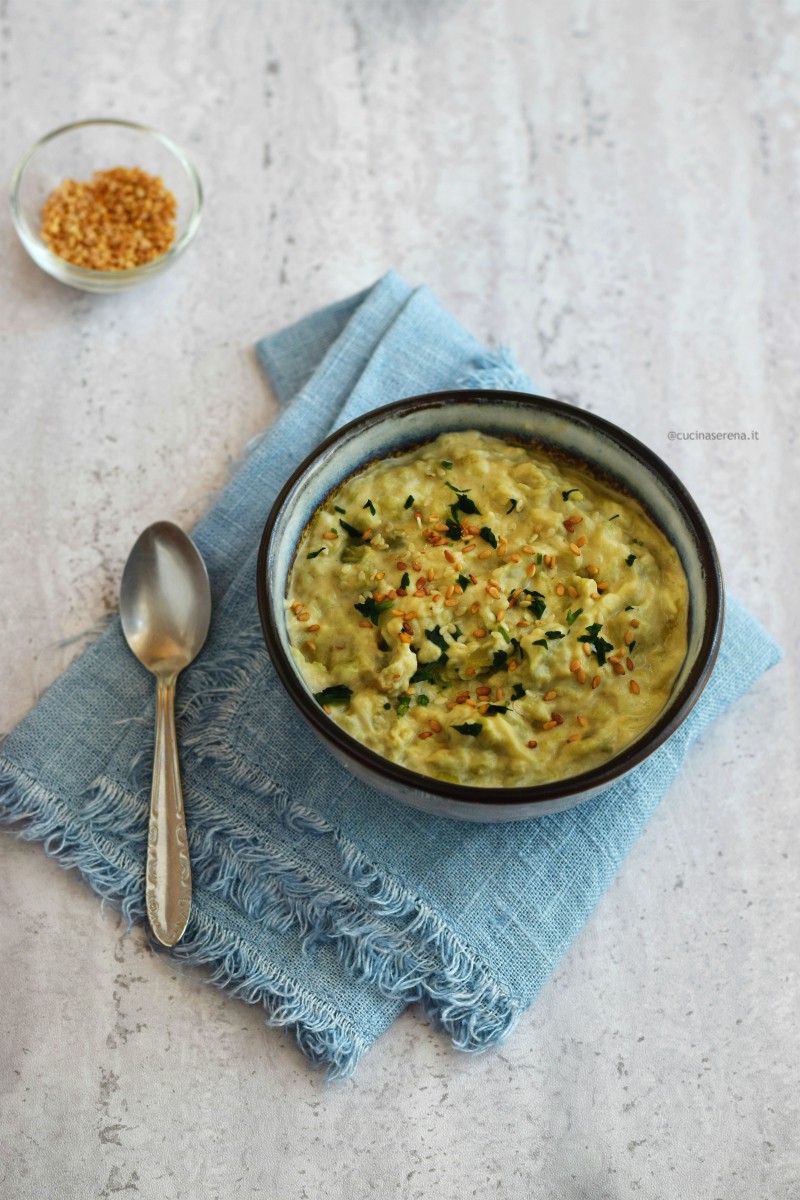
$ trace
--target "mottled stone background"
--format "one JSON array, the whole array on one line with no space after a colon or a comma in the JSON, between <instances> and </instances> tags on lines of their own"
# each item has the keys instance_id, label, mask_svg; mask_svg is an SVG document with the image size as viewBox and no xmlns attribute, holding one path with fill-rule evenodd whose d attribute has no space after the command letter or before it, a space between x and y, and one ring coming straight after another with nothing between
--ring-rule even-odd
<instances>
[{"instance_id":1,"label":"mottled stone background","mask_svg":"<svg viewBox=\"0 0 800 1200\"><path fill-rule=\"evenodd\" d=\"M652 1200L789 1200L800 1195L798 1148L797 535L799 22L797 0L564 0L315 0L176 0L169 4L130 0L0 0L0 158L5 178L30 141L67 119L114 114L155 123L188 146L208 188L205 222L194 248L172 273L141 291L99 299L58 286L29 261L0 210L2 728L13 726L74 649L60 646L115 606L121 565L137 532L160 516L190 523L274 408L251 349L258 336L367 284L390 267L431 287L482 340L508 343L544 392L580 403L626 426L672 464L708 514L730 585L791 652L702 742L590 924L503 1050L473 1059L458 1055L411 1010L371 1051L353 1081L326 1087L282 1033L264 1029L262 1014L171 968L36 847L0 839L0 1195L5 1200L130 1196L159 1200L482 1197L612 1200L637 1192ZM669 441L668 431L755 430L746 442Z\"/></svg>"}]
</instances>

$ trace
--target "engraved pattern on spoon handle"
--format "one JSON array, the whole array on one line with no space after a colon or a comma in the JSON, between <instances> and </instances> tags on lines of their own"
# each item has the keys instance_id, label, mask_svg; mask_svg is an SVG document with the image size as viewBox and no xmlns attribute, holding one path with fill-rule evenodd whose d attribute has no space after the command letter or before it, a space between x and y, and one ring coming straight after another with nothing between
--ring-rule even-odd
<instances>
[{"instance_id":1,"label":"engraved pattern on spoon handle","mask_svg":"<svg viewBox=\"0 0 800 1200\"><path fill-rule=\"evenodd\" d=\"M146 903L150 925L155 938L164 946L173 946L180 940L188 922L191 904L191 872L180 777L174 714L175 676L163 679L157 676L156 728L146 873Z\"/></svg>"}]
</instances>

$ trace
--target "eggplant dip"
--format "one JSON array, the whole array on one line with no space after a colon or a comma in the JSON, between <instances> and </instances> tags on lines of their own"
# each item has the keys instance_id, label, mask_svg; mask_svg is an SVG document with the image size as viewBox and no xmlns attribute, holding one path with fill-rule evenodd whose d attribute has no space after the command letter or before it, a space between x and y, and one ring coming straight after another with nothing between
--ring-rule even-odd
<instances>
[{"instance_id":1,"label":"eggplant dip","mask_svg":"<svg viewBox=\"0 0 800 1200\"><path fill-rule=\"evenodd\" d=\"M644 732L666 703L687 650L688 588L678 554L638 502L562 454L473 432L456 432L371 464L346 480L315 513L298 546L287 589L287 620L295 662L315 698L347 733L377 753L413 771L442 780L479 787L520 787L555 781L601 765Z\"/></svg>"}]
</instances>

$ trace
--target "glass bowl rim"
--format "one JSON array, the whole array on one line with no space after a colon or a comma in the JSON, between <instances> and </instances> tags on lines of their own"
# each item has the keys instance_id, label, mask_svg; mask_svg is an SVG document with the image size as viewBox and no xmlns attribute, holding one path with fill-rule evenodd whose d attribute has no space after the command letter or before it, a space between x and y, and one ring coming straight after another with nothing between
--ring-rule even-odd
<instances>
[{"instance_id":1,"label":"glass bowl rim","mask_svg":"<svg viewBox=\"0 0 800 1200\"><path fill-rule=\"evenodd\" d=\"M12 174L9 199L14 227L27 250L35 247L37 260L42 260L52 267L57 279L69 274L79 280L112 283L116 281L146 278L161 271L184 251L193 239L201 221L204 203L203 185L198 171L188 154L173 138L152 126L122 118L108 117L90 117L64 124L50 131L35 141L18 161ZM75 264L53 253L35 230L31 228L21 209L19 193L27 168L38 152L51 142L72 131L91 126L114 126L126 128L146 135L164 145L182 166L190 183L192 192L192 211L185 231L161 256L139 266L118 270L100 270Z\"/></svg>"}]
</instances>

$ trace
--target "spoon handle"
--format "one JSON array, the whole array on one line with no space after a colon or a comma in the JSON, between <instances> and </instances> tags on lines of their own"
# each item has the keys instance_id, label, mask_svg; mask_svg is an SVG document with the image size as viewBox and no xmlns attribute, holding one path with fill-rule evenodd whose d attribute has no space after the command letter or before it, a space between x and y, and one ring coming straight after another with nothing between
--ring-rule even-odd
<instances>
[{"instance_id":1,"label":"spoon handle","mask_svg":"<svg viewBox=\"0 0 800 1200\"><path fill-rule=\"evenodd\" d=\"M191 904L191 873L180 776L174 713L176 675L168 678L157 677L155 744L146 869L146 902L150 926L156 939L164 946L173 947L181 938L188 922Z\"/></svg>"}]
</instances>

